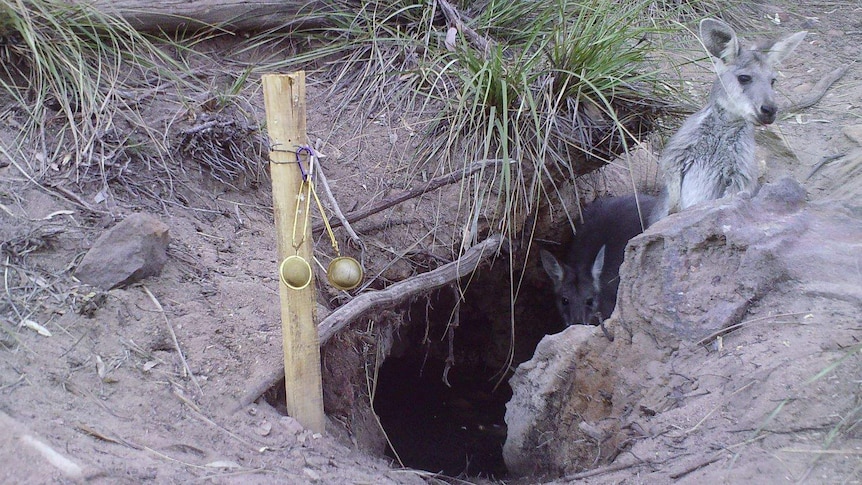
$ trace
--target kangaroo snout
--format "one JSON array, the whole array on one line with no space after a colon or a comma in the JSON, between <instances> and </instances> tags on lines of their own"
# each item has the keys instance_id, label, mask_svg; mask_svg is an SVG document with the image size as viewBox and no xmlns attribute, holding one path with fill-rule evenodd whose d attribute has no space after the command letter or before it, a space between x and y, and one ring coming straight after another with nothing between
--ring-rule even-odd
<instances>
[{"instance_id":1,"label":"kangaroo snout","mask_svg":"<svg viewBox=\"0 0 862 485\"><path fill-rule=\"evenodd\" d=\"M777 107L773 104L763 104L760 109L760 114L759 112L758 119L759 123L763 125L767 125L771 124L775 121L778 111Z\"/></svg>"}]
</instances>

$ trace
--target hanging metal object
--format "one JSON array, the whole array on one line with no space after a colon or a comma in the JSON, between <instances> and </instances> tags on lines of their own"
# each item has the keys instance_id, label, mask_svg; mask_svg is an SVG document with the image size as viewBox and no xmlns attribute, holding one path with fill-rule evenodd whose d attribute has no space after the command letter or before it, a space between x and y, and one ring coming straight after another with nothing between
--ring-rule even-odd
<instances>
[{"instance_id":1,"label":"hanging metal object","mask_svg":"<svg viewBox=\"0 0 862 485\"><path fill-rule=\"evenodd\" d=\"M282 261L279 270L281 281L290 288L296 290L300 290L305 288L312 282L312 272L310 264L302 257L297 255L292 255Z\"/></svg>"},{"instance_id":2,"label":"hanging metal object","mask_svg":"<svg viewBox=\"0 0 862 485\"><path fill-rule=\"evenodd\" d=\"M303 240L296 242L297 224L300 217L302 199L297 205L293 230L293 245L296 250L304 243L304 237L310 215L310 202L313 197L320 212L333 248L337 256L330 263L327 270L327 279L332 286L340 290L350 290L356 288L362 281L364 274L362 266L356 259L346 256L341 256L336 239L314 187L311 177L313 172L315 155L311 149L305 146L297 148L296 157L303 179L302 186L299 191L300 197L304 197L305 203L304 226L302 230ZM290 288L299 290L305 288L311 281L312 274L310 264L302 257L295 255L287 258L280 264L280 273L282 281ZM303 166L300 156L303 152L307 152L309 159L308 170Z\"/></svg>"}]
</instances>

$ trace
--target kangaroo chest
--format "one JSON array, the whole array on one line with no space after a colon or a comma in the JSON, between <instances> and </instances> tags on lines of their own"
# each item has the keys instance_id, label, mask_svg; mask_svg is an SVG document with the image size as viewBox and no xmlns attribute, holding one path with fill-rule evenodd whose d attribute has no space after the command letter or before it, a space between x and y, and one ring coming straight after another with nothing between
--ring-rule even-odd
<instances>
[{"instance_id":1,"label":"kangaroo chest","mask_svg":"<svg viewBox=\"0 0 862 485\"><path fill-rule=\"evenodd\" d=\"M751 124L744 122L726 122L714 113L707 112L699 121L694 132L688 139L689 143L683 143L681 157L684 161L681 176L681 206L686 207L707 200L720 198L726 195L752 189L756 186L757 174L757 166L754 159L754 130Z\"/></svg>"}]
</instances>

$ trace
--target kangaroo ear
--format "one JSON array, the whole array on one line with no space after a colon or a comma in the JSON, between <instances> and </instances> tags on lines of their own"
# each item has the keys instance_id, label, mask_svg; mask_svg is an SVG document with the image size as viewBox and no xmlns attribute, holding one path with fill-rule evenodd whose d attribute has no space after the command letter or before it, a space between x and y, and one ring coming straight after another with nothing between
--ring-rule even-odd
<instances>
[{"instance_id":1,"label":"kangaroo ear","mask_svg":"<svg viewBox=\"0 0 862 485\"><path fill-rule=\"evenodd\" d=\"M564 279L564 269L557 259L549 252L543 249L540 249L540 257L543 268L550 278L555 288L558 289L562 287Z\"/></svg>"},{"instance_id":2,"label":"kangaroo ear","mask_svg":"<svg viewBox=\"0 0 862 485\"><path fill-rule=\"evenodd\" d=\"M709 53L713 56L721 60L725 63L731 63L738 56L739 50L739 43L735 32L729 25L722 21L715 19L707 18L700 21L700 36L703 43Z\"/></svg>"},{"instance_id":3,"label":"kangaroo ear","mask_svg":"<svg viewBox=\"0 0 862 485\"><path fill-rule=\"evenodd\" d=\"M768 51L767 60L772 67L778 64L789 56L801 42L808 33L805 31L800 31L781 40L774 43Z\"/></svg>"},{"instance_id":4,"label":"kangaroo ear","mask_svg":"<svg viewBox=\"0 0 862 485\"><path fill-rule=\"evenodd\" d=\"M606 245L603 245L598 252L592 266L591 272L593 279L593 284L596 291L600 292L601 287L601 283L600 279L603 269L605 259L605 255Z\"/></svg>"}]
</instances>

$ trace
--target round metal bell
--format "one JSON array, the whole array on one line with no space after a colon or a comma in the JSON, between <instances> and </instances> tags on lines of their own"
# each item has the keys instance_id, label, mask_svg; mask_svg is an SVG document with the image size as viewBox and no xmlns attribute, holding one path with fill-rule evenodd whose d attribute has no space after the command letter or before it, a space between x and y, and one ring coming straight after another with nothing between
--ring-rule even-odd
<instances>
[{"instance_id":1,"label":"round metal bell","mask_svg":"<svg viewBox=\"0 0 862 485\"><path fill-rule=\"evenodd\" d=\"M334 259L330 262L327 273L327 278L331 285L340 290L350 290L358 286L361 282L363 278L363 270L358 261L350 257L342 256Z\"/></svg>"},{"instance_id":2,"label":"round metal bell","mask_svg":"<svg viewBox=\"0 0 862 485\"><path fill-rule=\"evenodd\" d=\"M300 290L305 288L310 284L312 277L312 270L310 264L303 258L297 255L286 257L282 262L279 271L282 282L290 288L296 290Z\"/></svg>"}]
</instances>

